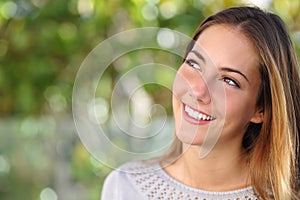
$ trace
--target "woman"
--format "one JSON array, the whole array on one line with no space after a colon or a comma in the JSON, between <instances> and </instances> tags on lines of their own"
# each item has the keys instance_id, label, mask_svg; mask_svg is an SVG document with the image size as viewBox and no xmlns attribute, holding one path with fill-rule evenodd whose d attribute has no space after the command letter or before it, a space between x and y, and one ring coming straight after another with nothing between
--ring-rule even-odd
<instances>
[{"instance_id":1,"label":"woman","mask_svg":"<svg viewBox=\"0 0 300 200\"><path fill-rule=\"evenodd\" d=\"M300 117L300 86L299 69L293 45L282 20L277 16L254 7L236 7L224 10L208 18L200 25L188 46L186 55L174 81L173 94L173 109L174 113L176 138L169 152L156 163L139 162L126 164L110 174L106 180L103 190L102 199L271 199L282 200L297 199L297 191L299 187L297 181L299 153L298 155L300 124L296 122Z\"/></svg>"}]
</instances>

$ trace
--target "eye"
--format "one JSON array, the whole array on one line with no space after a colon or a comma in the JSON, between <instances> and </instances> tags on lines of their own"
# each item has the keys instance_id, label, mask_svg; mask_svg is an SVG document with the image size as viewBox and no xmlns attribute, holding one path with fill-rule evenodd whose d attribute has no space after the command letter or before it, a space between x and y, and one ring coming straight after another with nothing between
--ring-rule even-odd
<instances>
[{"instance_id":1,"label":"eye","mask_svg":"<svg viewBox=\"0 0 300 200\"><path fill-rule=\"evenodd\" d=\"M201 67L195 60L191 59L186 59L185 62L186 63L191 67L193 67L193 68L198 70L201 71L202 71L202 68Z\"/></svg>"},{"instance_id":2,"label":"eye","mask_svg":"<svg viewBox=\"0 0 300 200\"><path fill-rule=\"evenodd\" d=\"M222 80L229 85L235 87L240 88L240 85L236 82L238 81L233 80L232 78L226 77L222 77L221 80Z\"/></svg>"}]
</instances>

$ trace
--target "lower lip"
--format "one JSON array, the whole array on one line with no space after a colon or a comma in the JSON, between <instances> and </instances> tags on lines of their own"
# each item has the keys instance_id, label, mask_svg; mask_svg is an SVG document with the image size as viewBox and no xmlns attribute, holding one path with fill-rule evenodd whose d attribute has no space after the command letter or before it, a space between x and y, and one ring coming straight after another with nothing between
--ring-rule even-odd
<instances>
[{"instance_id":1,"label":"lower lip","mask_svg":"<svg viewBox=\"0 0 300 200\"><path fill-rule=\"evenodd\" d=\"M197 120L193 118L188 115L184 108L185 108L185 107L184 103L183 106L182 110L183 116L185 120L192 124L199 125L205 125L210 123L211 122L213 121L209 120Z\"/></svg>"}]
</instances>

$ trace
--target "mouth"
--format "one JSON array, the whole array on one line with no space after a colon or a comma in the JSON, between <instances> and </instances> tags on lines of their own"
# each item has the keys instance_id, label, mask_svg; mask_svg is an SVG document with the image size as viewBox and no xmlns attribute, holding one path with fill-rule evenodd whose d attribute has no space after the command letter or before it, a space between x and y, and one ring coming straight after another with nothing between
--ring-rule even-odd
<instances>
[{"instance_id":1,"label":"mouth","mask_svg":"<svg viewBox=\"0 0 300 200\"><path fill-rule=\"evenodd\" d=\"M184 110L186 115L194 120L198 121L197 122L201 121L205 121L207 122L215 120L216 118L211 116L207 114L196 110L187 105L183 104L184 106Z\"/></svg>"}]
</instances>

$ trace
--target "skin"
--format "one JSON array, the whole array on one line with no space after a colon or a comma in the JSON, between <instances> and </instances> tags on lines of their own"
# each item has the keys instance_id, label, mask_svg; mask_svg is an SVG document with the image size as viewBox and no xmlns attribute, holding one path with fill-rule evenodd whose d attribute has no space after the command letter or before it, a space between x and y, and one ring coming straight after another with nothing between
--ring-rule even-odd
<instances>
[{"instance_id":1,"label":"skin","mask_svg":"<svg viewBox=\"0 0 300 200\"><path fill-rule=\"evenodd\" d=\"M257 123L263 122L263 114L260 109L256 107L256 100L261 82L259 74L258 61L258 57L250 41L237 28L227 25L213 25L202 32L193 49L188 55L185 62L181 66L174 81L173 94L173 107L174 113L176 134L180 141L184 143L185 151L177 161L165 168L165 171L178 180L186 184L196 188L214 191L224 191L242 188L250 184L249 173L246 163L246 159L243 153L242 144L243 136L247 127L250 122ZM205 113L210 116L212 120L196 120L190 117L185 113L184 108L185 104L200 112ZM212 147L211 148L208 155L202 158L199 157L199 152L208 146ZM203 58L199 58L199 53ZM208 139L204 140L207 135Z\"/></svg>"}]
</instances>

